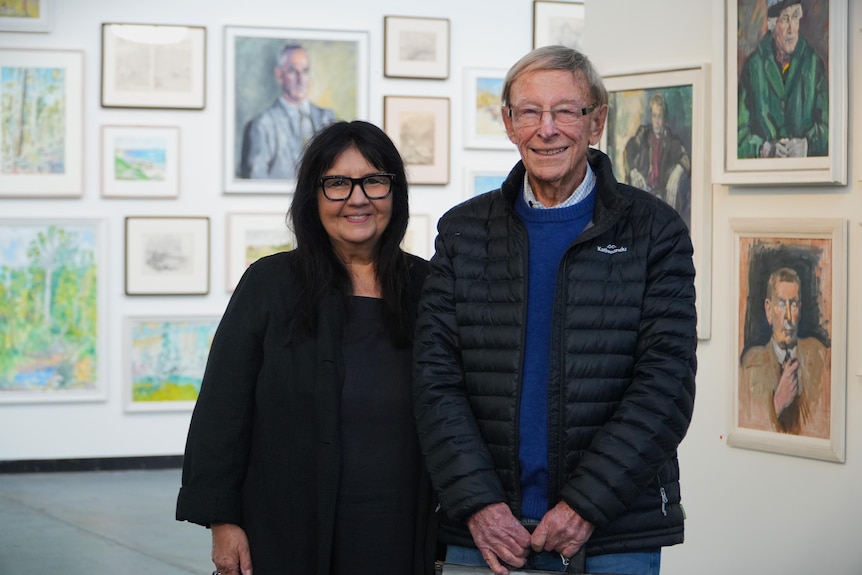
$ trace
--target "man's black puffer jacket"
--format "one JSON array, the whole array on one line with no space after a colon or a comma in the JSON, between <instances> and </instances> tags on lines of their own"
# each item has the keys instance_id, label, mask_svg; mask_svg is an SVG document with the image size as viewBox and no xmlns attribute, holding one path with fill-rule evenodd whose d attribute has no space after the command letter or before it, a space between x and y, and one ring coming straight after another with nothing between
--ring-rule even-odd
<instances>
[{"instance_id":1,"label":"man's black puffer jacket","mask_svg":"<svg viewBox=\"0 0 862 575\"><path fill-rule=\"evenodd\" d=\"M590 149L588 159L598 178L594 219L567 251L557 275L548 398L550 507L562 499L596 528L587 545L587 555L643 550L683 542L683 522L676 451L689 426L694 404L697 340L692 245L685 224L672 208L646 193L615 181L607 155ZM445 515L441 520L442 541L472 546L465 520L489 504L507 501L516 517L521 517L518 448L518 414L528 281L527 232L512 207L522 190L525 168L519 161L500 190L481 195L451 209L440 219L431 271L421 299L415 346L415 409L422 448Z\"/></svg>"}]
</instances>

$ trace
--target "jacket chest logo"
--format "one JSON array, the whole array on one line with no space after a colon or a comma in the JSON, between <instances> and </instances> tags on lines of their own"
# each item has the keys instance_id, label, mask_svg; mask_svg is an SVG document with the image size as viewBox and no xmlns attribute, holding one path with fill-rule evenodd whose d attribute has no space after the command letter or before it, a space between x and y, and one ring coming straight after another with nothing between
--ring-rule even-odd
<instances>
[{"instance_id":1,"label":"jacket chest logo","mask_svg":"<svg viewBox=\"0 0 862 575\"><path fill-rule=\"evenodd\" d=\"M628 248L624 246L618 246L614 244L609 244L604 247L598 246L596 251L603 253L612 255L614 254L626 252L628 251Z\"/></svg>"}]
</instances>

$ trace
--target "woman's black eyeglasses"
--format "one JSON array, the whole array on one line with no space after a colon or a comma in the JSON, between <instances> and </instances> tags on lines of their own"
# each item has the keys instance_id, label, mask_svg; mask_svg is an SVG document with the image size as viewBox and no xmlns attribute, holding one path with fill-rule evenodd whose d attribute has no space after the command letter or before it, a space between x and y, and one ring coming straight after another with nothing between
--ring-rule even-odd
<instances>
[{"instance_id":1,"label":"woman's black eyeglasses","mask_svg":"<svg viewBox=\"0 0 862 575\"><path fill-rule=\"evenodd\" d=\"M392 193L392 184L395 179L395 175L390 173L378 173L364 176L360 178L353 178L345 176L335 175L321 177L319 181L325 197L331 201L345 201L349 199L355 186L359 185L366 197L370 200L377 200L384 199Z\"/></svg>"}]
</instances>

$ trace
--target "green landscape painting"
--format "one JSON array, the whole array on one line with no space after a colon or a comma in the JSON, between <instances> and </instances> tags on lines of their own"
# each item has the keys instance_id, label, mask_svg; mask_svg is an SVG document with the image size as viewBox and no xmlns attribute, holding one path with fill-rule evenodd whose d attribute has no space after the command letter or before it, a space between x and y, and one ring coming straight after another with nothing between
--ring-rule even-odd
<instances>
[{"instance_id":1,"label":"green landscape painting","mask_svg":"<svg viewBox=\"0 0 862 575\"><path fill-rule=\"evenodd\" d=\"M0 401L24 401L89 399L100 397L98 342L100 319L99 255L101 251L101 225L97 222L60 222L0 220Z\"/></svg>"}]
</instances>

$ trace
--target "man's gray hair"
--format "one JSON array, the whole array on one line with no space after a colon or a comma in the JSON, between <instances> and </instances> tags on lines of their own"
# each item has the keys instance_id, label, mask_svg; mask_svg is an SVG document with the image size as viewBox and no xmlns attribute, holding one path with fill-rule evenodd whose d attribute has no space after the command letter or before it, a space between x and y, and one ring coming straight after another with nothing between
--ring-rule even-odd
<instances>
[{"instance_id":1,"label":"man's gray hair","mask_svg":"<svg viewBox=\"0 0 862 575\"><path fill-rule=\"evenodd\" d=\"M303 45L295 42L291 42L286 44L279 50L277 62L278 62L278 66L283 66L289 53L297 50L306 51Z\"/></svg>"},{"instance_id":2,"label":"man's gray hair","mask_svg":"<svg viewBox=\"0 0 862 575\"><path fill-rule=\"evenodd\" d=\"M512 66L505 77L502 93L502 103L505 107L510 105L511 88L517 78L524 73L540 70L560 70L569 71L575 74L579 72L583 73L589 85L590 91L598 106L602 106L608 103L608 94L600 75L587 56L576 50L564 46L556 45L537 48L528 53Z\"/></svg>"}]
</instances>

